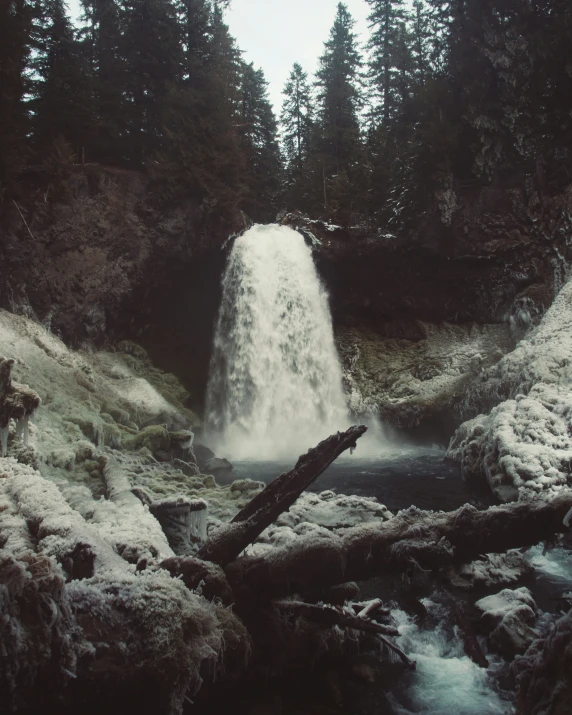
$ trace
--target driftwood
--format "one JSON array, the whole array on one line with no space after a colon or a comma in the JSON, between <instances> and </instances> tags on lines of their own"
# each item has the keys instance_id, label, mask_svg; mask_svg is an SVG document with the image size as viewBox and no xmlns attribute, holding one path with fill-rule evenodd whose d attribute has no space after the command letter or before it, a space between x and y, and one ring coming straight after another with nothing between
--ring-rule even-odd
<instances>
[{"instance_id":1,"label":"driftwood","mask_svg":"<svg viewBox=\"0 0 572 715\"><path fill-rule=\"evenodd\" d=\"M364 426L354 426L346 431L329 437L307 453L299 458L294 469L279 476L260 493L242 510L237 514L229 525L217 530L198 552L197 557L224 566L232 561L284 512L288 510L301 494L347 449L355 447L357 439L368 429Z\"/></svg>"},{"instance_id":2,"label":"driftwood","mask_svg":"<svg viewBox=\"0 0 572 715\"><path fill-rule=\"evenodd\" d=\"M309 604L304 602L285 600L275 601L275 606L280 610L284 611L316 621L328 626L336 625L347 628L384 635L396 636L400 633L392 626L379 624L372 620L355 615L344 609L339 609L323 604Z\"/></svg>"}]
</instances>

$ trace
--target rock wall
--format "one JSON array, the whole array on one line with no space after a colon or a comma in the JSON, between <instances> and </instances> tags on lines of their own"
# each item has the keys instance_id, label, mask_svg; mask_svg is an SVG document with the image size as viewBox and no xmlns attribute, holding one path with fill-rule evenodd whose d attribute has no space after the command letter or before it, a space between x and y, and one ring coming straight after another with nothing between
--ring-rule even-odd
<instances>
[{"instance_id":1,"label":"rock wall","mask_svg":"<svg viewBox=\"0 0 572 715\"><path fill-rule=\"evenodd\" d=\"M183 204L173 204L161 197L160 191L146 175L136 172L92 165L68 167L67 173L57 180L40 169L31 170L22 179L21 199L3 205L0 220L0 259L3 269L0 278L0 307L34 317L70 343L77 344L86 339L99 341L144 327L150 313L163 293L185 279L185 269L219 249L231 234L244 228L246 220L238 209L199 205L191 199Z\"/></svg>"},{"instance_id":2,"label":"rock wall","mask_svg":"<svg viewBox=\"0 0 572 715\"><path fill-rule=\"evenodd\" d=\"M391 322L395 337L408 337L400 331L400 324L416 321L464 323L468 322L493 323L511 320L526 325L550 306L556 290L562 285L570 255L570 238L572 234L572 187L558 196L543 196L530 181L522 180L514 185L491 186L476 192L460 192L456 199L457 208L450 223L444 223L438 211L428 215L416 229L396 237L388 231L374 232L366 227L343 228L291 214L281 220L303 231L314 242L316 259L330 292L336 324L363 322L377 328Z\"/></svg>"}]
</instances>

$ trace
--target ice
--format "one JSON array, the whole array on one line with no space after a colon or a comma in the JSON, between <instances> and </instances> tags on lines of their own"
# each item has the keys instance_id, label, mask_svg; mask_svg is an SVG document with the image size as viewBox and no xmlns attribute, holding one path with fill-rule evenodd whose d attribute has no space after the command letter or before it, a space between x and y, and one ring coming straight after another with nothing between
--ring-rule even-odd
<instances>
[{"instance_id":1,"label":"ice","mask_svg":"<svg viewBox=\"0 0 572 715\"><path fill-rule=\"evenodd\" d=\"M4 458L7 454L7 450L9 431L9 424L4 427L0 427L0 456Z\"/></svg>"},{"instance_id":2,"label":"ice","mask_svg":"<svg viewBox=\"0 0 572 715\"><path fill-rule=\"evenodd\" d=\"M542 494L549 496L569 485L570 464L572 460L572 434L569 427L572 417L572 283L568 282L564 287L537 328L493 368L483 374L473 393L472 400L477 404L481 401L487 402L496 395L498 404L487 414L482 414L460 426L450 445L448 456L459 461L467 475L484 474L499 498L505 501Z\"/></svg>"}]
</instances>

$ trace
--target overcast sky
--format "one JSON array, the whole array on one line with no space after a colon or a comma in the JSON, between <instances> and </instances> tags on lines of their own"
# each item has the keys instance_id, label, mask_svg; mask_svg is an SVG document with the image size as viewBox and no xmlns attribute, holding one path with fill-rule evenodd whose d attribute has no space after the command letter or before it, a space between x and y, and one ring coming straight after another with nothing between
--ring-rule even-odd
<instances>
[{"instance_id":1,"label":"overcast sky","mask_svg":"<svg viewBox=\"0 0 572 715\"><path fill-rule=\"evenodd\" d=\"M269 95L278 115L282 102L282 91L293 63L298 61L309 74L315 73L319 56L323 53L323 44L327 39L336 14L336 10L339 0L232 0L230 9L225 14L231 33L237 40L239 46L244 52L244 59L263 69L269 83ZM365 0L344 0L356 22L355 30L363 42L366 38L368 6Z\"/></svg>"}]
</instances>

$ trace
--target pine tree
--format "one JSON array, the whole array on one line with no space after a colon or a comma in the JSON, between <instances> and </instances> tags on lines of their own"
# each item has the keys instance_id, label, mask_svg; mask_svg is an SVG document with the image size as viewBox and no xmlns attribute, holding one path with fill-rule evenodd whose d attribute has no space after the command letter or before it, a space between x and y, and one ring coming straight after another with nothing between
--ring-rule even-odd
<instances>
[{"instance_id":1,"label":"pine tree","mask_svg":"<svg viewBox=\"0 0 572 715\"><path fill-rule=\"evenodd\" d=\"M24 72L30 52L32 24L34 17L34 8L30 0L5 0L0 5L0 204L4 192L10 184L12 178L24 164L27 156L26 136L29 126L27 109L24 100L27 85Z\"/></svg>"},{"instance_id":2,"label":"pine tree","mask_svg":"<svg viewBox=\"0 0 572 715\"><path fill-rule=\"evenodd\" d=\"M154 155L168 146L165 131L165 115L170 111L173 91L180 85L184 70L184 61L181 31L174 5L168 0L125 0L125 29L122 41L122 57L125 64L124 111L126 126L124 145L125 156L130 165L141 167L154 160Z\"/></svg>"},{"instance_id":3,"label":"pine tree","mask_svg":"<svg viewBox=\"0 0 572 715\"><path fill-rule=\"evenodd\" d=\"M157 156L152 168L153 175L160 179L163 193L172 196L192 196L201 201L205 209L221 211L236 205L243 193L241 182L244 162L237 135L239 87L241 79L240 53L228 31L220 8L202 0L187 0L180 6L180 18L185 56L183 78L171 92L164 117L167 146Z\"/></svg>"},{"instance_id":4,"label":"pine tree","mask_svg":"<svg viewBox=\"0 0 572 715\"><path fill-rule=\"evenodd\" d=\"M256 70L252 63L244 65L241 90L240 114L241 144L245 160L245 168L244 181L247 188L247 194L244 205L247 212L256 217L272 219L279 208L281 177L281 160L277 134L277 122L267 96L267 84L262 69Z\"/></svg>"},{"instance_id":5,"label":"pine tree","mask_svg":"<svg viewBox=\"0 0 572 715\"><path fill-rule=\"evenodd\" d=\"M294 63L291 73L283 91L284 99L280 120L282 139L286 161L286 178L288 187L289 201L294 202L298 209L304 192L304 185L306 177L306 165L310 151L313 132L313 120L314 110L312 94L307 74L298 63Z\"/></svg>"},{"instance_id":6,"label":"pine tree","mask_svg":"<svg viewBox=\"0 0 572 715\"><path fill-rule=\"evenodd\" d=\"M369 75L374 87L374 91L379 103L378 113L384 127L388 127L390 122L396 115L399 105L399 77L406 59L404 55L404 48L406 44L404 34L405 13L403 0L366 0L371 7L371 12L368 19L372 30L368 46L370 52Z\"/></svg>"},{"instance_id":7,"label":"pine tree","mask_svg":"<svg viewBox=\"0 0 572 715\"><path fill-rule=\"evenodd\" d=\"M85 147L92 140L94 128L90 74L66 11L64 0L46 0L42 6L42 16L35 33L36 54L32 62L34 77L31 105L33 112L33 146L39 157L44 158L51 152L54 142L64 141L71 147L71 151L78 159L82 157Z\"/></svg>"},{"instance_id":8,"label":"pine tree","mask_svg":"<svg viewBox=\"0 0 572 715\"><path fill-rule=\"evenodd\" d=\"M83 37L82 50L89 59L93 86L94 102L94 110L97 120L97 134L88 153L90 160L114 163L120 160L125 130L124 111L124 93L126 77L124 61L121 56L123 21L123 13L116 0L82 0L86 28L82 33Z\"/></svg>"},{"instance_id":9,"label":"pine tree","mask_svg":"<svg viewBox=\"0 0 572 715\"><path fill-rule=\"evenodd\" d=\"M432 36L431 25L431 20L426 4L421 0L414 0L411 13L409 19L411 42L411 54L414 70L415 78L418 83L422 85L427 81L431 71L430 59L431 55L431 40Z\"/></svg>"},{"instance_id":10,"label":"pine tree","mask_svg":"<svg viewBox=\"0 0 572 715\"><path fill-rule=\"evenodd\" d=\"M321 56L317 79L319 110L319 156L315 160L320 162L322 170L321 192L326 210L338 211L343 207L349 211L353 210L354 199L357 195L356 175L359 171L361 147L360 125L357 113L361 105L359 75L362 62L353 28L355 23L344 3L339 3L335 20L328 40L325 44L325 53Z\"/></svg>"}]
</instances>

